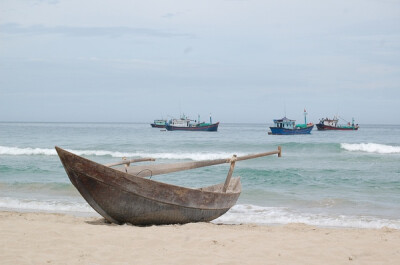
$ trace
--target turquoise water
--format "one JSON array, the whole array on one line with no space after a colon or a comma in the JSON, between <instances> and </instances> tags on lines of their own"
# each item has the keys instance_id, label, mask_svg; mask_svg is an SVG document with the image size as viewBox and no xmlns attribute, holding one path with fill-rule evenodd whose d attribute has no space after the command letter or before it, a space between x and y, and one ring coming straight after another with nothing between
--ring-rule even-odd
<instances>
[{"instance_id":1,"label":"turquoise water","mask_svg":"<svg viewBox=\"0 0 400 265\"><path fill-rule=\"evenodd\" d=\"M231 223L281 224L296 222L322 226L377 228L385 226L400 229L400 125L362 125L359 131L324 132L313 130L311 135L279 136L268 135L268 124L220 124L218 132L168 132L153 128L149 124L79 123L0 123L0 208L24 211L39 211L96 214L85 202L69 181L54 149L56 145L100 163L119 161L123 156L135 158L153 156L158 162L167 163L231 157L234 154L243 155L274 150L280 145L283 151L283 157L272 156L246 161L241 161L236 164L234 175L242 177L242 193L236 206L214 222ZM230 165L226 164L152 177L157 180L189 187L198 187L216 184L225 180Z\"/></svg>"}]
</instances>

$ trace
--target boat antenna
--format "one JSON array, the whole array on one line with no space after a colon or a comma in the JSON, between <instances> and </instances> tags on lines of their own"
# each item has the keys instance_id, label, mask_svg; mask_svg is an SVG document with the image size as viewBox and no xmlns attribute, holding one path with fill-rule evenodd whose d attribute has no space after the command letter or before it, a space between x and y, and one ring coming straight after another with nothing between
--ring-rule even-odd
<instances>
[{"instance_id":1,"label":"boat antenna","mask_svg":"<svg viewBox=\"0 0 400 265\"><path fill-rule=\"evenodd\" d=\"M306 125L307 123L306 117L308 114L305 108L304 109L304 121Z\"/></svg>"},{"instance_id":2,"label":"boat antenna","mask_svg":"<svg viewBox=\"0 0 400 265\"><path fill-rule=\"evenodd\" d=\"M179 116L182 117L181 105L181 101L179 99Z\"/></svg>"},{"instance_id":3,"label":"boat antenna","mask_svg":"<svg viewBox=\"0 0 400 265\"><path fill-rule=\"evenodd\" d=\"M286 100L284 103L284 117L286 117Z\"/></svg>"},{"instance_id":4,"label":"boat antenna","mask_svg":"<svg viewBox=\"0 0 400 265\"><path fill-rule=\"evenodd\" d=\"M337 117L339 118L348 123L350 123L348 121L339 116Z\"/></svg>"},{"instance_id":5,"label":"boat antenna","mask_svg":"<svg viewBox=\"0 0 400 265\"><path fill-rule=\"evenodd\" d=\"M210 124L212 124L212 117L210 112Z\"/></svg>"}]
</instances>

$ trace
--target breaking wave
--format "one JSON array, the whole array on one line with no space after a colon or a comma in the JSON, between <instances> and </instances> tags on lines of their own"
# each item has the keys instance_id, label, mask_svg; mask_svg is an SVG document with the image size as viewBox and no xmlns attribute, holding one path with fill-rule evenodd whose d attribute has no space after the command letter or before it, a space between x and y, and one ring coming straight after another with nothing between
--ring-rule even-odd
<instances>
[{"instance_id":1,"label":"breaking wave","mask_svg":"<svg viewBox=\"0 0 400 265\"><path fill-rule=\"evenodd\" d=\"M67 212L94 213L94 211L87 203L83 202L58 201L50 200L37 200L19 199L6 197L0 198L0 208L5 209L9 209L21 211L36 211L59 212Z\"/></svg>"},{"instance_id":2,"label":"breaking wave","mask_svg":"<svg viewBox=\"0 0 400 265\"><path fill-rule=\"evenodd\" d=\"M400 153L400 146L394 146L381 144L371 143L350 144L348 143L341 143L341 148L342 148L348 151L358 151L370 153L389 154L391 154Z\"/></svg>"},{"instance_id":3,"label":"breaking wave","mask_svg":"<svg viewBox=\"0 0 400 265\"><path fill-rule=\"evenodd\" d=\"M14 147L0 146L0 155L57 155L55 149L32 148L22 148Z\"/></svg>"},{"instance_id":4,"label":"breaking wave","mask_svg":"<svg viewBox=\"0 0 400 265\"><path fill-rule=\"evenodd\" d=\"M280 224L301 223L309 225L324 227L365 228L379 229L385 227L396 229L400 229L400 220L383 219L367 216L347 216L343 215L335 216L319 214L300 213L292 211L286 208L276 207L263 207L252 205L236 205L222 216L211 222L225 224L250 224L269 225ZM58 200L35 200L19 199L4 197L0 199L0 209L14 210L19 211L43 211L47 212L79 214L84 213L90 215L97 216L94 210L85 202L77 202Z\"/></svg>"},{"instance_id":5,"label":"breaking wave","mask_svg":"<svg viewBox=\"0 0 400 265\"><path fill-rule=\"evenodd\" d=\"M174 153L157 153L135 152L123 152L100 150L68 150L68 151L80 156L109 156L118 158L125 157L152 157L156 159L176 159L174 160L188 159L197 161L198 160L219 159L230 158L232 155L232 153L225 152L205 153L207 152L191 153L180 152ZM33 155L56 156L57 154L56 149L36 148L26 148L12 147L0 146L0 155ZM237 153L238 156L245 155L244 153Z\"/></svg>"},{"instance_id":6,"label":"breaking wave","mask_svg":"<svg viewBox=\"0 0 400 265\"><path fill-rule=\"evenodd\" d=\"M325 227L362 228L366 228L379 229L385 227L396 229L400 229L400 220L383 219L370 216L351 216L339 215L337 216L320 214L302 213L291 211L290 209L277 207L263 207L252 205L235 205L224 215L213 221L215 223L234 224L238 224L242 223L247 224L280 224L301 223L309 225Z\"/></svg>"}]
</instances>

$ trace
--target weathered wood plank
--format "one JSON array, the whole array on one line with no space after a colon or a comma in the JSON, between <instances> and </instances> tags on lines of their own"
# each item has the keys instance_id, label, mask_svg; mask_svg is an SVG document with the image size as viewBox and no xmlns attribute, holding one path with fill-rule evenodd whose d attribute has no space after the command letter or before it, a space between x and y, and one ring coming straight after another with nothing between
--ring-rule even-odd
<instances>
[{"instance_id":1,"label":"weathered wood plank","mask_svg":"<svg viewBox=\"0 0 400 265\"><path fill-rule=\"evenodd\" d=\"M220 159L199 161L164 164L148 165L132 166L125 169L121 167L115 169L128 173L135 176L143 177L147 177L162 174L164 174L203 167L215 165L226 163L231 163L231 157L226 159ZM236 161L240 161L262 157L277 154L280 158L281 151L278 146L278 150L263 153L253 154L248 155L236 158Z\"/></svg>"},{"instance_id":2,"label":"weathered wood plank","mask_svg":"<svg viewBox=\"0 0 400 265\"><path fill-rule=\"evenodd\" d=\"M153 158L142 158L138 159L124 160L122 161L113 163L105 164L105 166L110 167L116 166L118 165L122 165L124 164L129 165L131 163L141 162L148 161L155 161L155 159Z\"/></svg>"}]
</instances>

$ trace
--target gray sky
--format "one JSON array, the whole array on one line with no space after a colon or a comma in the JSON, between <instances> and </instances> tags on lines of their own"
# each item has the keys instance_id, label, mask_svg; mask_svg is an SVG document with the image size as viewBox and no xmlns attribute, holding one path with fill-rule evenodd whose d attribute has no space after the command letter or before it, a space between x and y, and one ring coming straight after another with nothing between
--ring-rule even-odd
<instances>
[{"instance_id":1,"label":"gray sky","mask_svg":"<svg viewBox=\"0 0 400 265\"><path fill-rule=\"evenodd\" d=\"M76 0L0 0L0 121L150 122L161 117L178 116L181 111L195 119L199 113L205 120L211 111L214 121L267 123L286 114L290 118L301 121L304 107L309 113L308 119L316 123L320 117L330 117L336 114L350 121L353 116L359 124L374 123L400 124L400 0L314 0L306 1L287 0L273 1L257 0L153 1L117 0L113 1L93 0L80 1Z\"/></svg>"}]
</instances>

